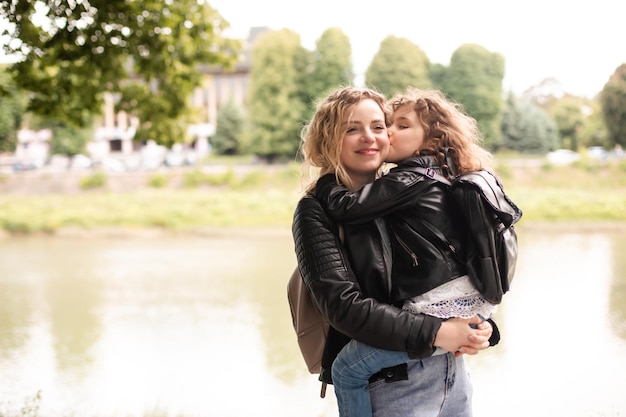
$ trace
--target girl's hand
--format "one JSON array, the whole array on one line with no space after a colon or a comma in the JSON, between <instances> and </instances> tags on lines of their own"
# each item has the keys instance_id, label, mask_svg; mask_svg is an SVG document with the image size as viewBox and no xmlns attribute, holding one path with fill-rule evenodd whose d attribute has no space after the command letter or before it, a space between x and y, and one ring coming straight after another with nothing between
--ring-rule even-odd
<instances>
[{"instance_id":1,"label":"girl's hand","mask_svg":"<svg viewBox=\"0 0 626 417\"><path fill-rule=\"evenodd\" d=\"M454 352L455 356L460 356L464 354L476 355L480 351L489 347L489 342L493 329L490 323L477 316L475 316L470 319L453 318L443 322L435 338L434 345L450 352ZM474 324L476 328L469 327Z\"/></svg>"}]
</instances>

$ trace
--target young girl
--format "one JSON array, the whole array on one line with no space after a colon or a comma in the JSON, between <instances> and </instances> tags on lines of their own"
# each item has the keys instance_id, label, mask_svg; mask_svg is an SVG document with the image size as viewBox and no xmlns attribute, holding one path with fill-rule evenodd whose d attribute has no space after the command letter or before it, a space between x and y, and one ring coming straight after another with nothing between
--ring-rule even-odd
<instances>
[{"instance_id":1,"label":"young girl","mask_svg":"<svg viewBox=\"0 0 626 417\"><path fill-rule=\"evenodd\" d=\"M399 163L388 174L356 191L351 191L338 184L334 175L325 175L317 181L316 194L333 219L346 225L363 223L384 216L391 237L392 259L392 299L409 311L446 319L454 317L490 317L495 310L495 306L486 301L472 284L462 261L464 241L460 217L455 211L444 188L436 181L404 168L417 167L430 168L446 176L450 174L445 156L439 149L446 147L452 149L453 161L459 174L484 168L491 155L481 147L475 120L462 112L459 106L445 99L441 93L433 90L427 91L409 88L406 92L391 99L392 115L388 131L390 142L388 161ZM381 369L409 360L406 353L378 349L352 340L339 354L333 364L332 377L341 417L372 415L368 385ZM447 354L445 349L438 348L432 355ZM435 337L434 346L443 346L443 341Z\"/></svg>"}]
</instances>

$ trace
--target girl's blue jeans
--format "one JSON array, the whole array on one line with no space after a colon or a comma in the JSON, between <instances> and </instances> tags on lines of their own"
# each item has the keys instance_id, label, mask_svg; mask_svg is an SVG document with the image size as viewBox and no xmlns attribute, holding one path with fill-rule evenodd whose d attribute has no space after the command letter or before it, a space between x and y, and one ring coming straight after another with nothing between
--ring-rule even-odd
<instances>
[{"instance_id":1,"label":"girl's blue jeans","mask_svg":"<svg viewBox=\"0 0 626 417\"><path fill-rule=\"evenodd\" d=\"M452 353L445 353L418 360L411 360L406 352L387 351L371 347L353 340L345 346L332 364L332 378L340 417L418 417L472 417L471 405L472 387L462 356L456 359ZM387 382L383 379L369 383L369 378L382 369L397 365L408 362L408 380Z\"/></svg>"}]
</instances>

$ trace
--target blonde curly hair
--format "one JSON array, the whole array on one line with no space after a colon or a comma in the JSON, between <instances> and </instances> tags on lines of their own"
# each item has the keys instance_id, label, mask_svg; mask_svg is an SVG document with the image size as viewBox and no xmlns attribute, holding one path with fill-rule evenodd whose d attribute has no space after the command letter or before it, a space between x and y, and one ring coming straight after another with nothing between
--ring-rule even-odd
<instances>
[{"instance_id":1,"label":"blonde curly hair","mask_svg":"<svg viewBox=\"0 0 626 417\"><path fill-rule=\"evenodd\" d=\"M334 172L338 182L351 189L353 184L340 159L345 131L341 124L346 113L350 119L356 106L363 100L370 99L379 105L385 116L385 124L389 127L390 115L385 96L372 89L348 86L338 88L317 102L315 112L308 124L303 127L301 136L302 140L300 149L304 159L304 168L318 168L313 176L310 169L308 176L312 180L307 188L307 192L313 192L316 180L321 172Z\"/></svg>"},{"instance_id":2,"label":"blonde curly hair","mask_svg":"<svg viewBox=\"0 0 626 417\"><path fill-rule=\"evenodd\" d=\"M444 147L450 148L452 157L456 170L453 174L460 174L484 168L490 168L493 163L493 157L487 150L482 147L482 139L475 119L466 114L462 106L446 98L440 90L424 90L413 87L408 87L405 92L394 95L388 103L391 108L392 114L402 107L411 106L422 126L425 133L425 138L419 155L435 155L444 169L448 171L445 155L439 150Z\"/></svg>"}]
</instances>

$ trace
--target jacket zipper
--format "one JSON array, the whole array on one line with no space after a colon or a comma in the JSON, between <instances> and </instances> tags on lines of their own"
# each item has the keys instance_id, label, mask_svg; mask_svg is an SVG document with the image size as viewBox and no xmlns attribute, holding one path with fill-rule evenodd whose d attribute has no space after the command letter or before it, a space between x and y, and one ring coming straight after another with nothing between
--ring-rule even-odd
<instances>
[{"instance_id":1,"label":"jacket zipper","mask_svg":"<svg viewBox=\"0 0 626 417\"><path fill-rule=\"evenodd\" d=\"M397 240L403 248L412 259L412 265L413 267L417 267L419 265L419 261L417 256L403 240L396 234L396 238Z\"/></svg>"}]
</instances>

